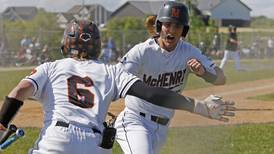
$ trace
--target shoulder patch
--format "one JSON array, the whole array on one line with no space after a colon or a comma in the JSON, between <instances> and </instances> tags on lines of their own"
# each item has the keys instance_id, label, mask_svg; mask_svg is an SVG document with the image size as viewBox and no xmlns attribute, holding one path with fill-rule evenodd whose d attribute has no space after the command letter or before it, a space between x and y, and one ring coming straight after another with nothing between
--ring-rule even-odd
<instances>
[{"instance_id":1,"label":"shoulder patch","mask_svg":"<svg viewBox=\"0 0 274 154\"><path fill-rule=\"evenodd\" d=\"M34 70L33 68L30 74L31 75L35 74L37 71L34 67Z\"/></svg>"}]
</instances>

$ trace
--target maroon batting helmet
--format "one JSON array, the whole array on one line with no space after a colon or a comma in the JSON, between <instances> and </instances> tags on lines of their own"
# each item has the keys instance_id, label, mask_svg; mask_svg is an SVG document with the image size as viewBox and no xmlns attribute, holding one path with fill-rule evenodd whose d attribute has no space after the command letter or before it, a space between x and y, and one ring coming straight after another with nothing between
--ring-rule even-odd
<instances>
[{"instance_id":1,"label":"maroon batting helmet","mask_svg":"<svg viewBox=\"0 0 274 154\"><path fill-rule=\"evenodd\" d=\"M164 4L160 9L157 16L156 23L156 31L160 34L162 22L176 22L183 25L184 29L183 27L182 37L184 37L187 35L189 28L189 19L188 8L182 3L172 1L168 1L164 3Z\"/></svg>"},{"instance_id":2,"label":"maroon batting helmet","mask_svg":"<svg viewBox=\"0 0 274 154\"><path fill-rule=\"evenodd\" d=\"M78 54L78 56L83 52L87 53L87 56L83 58L92 59L97 59L100 53L101 47L100 33L97 27L93 22L86 20L82 20L78 21L76 20L72 20L67 26L64 32L64 36L62 42L62 52L64 56L70 56L73 54Z\"/></svg>"}]
</instances>

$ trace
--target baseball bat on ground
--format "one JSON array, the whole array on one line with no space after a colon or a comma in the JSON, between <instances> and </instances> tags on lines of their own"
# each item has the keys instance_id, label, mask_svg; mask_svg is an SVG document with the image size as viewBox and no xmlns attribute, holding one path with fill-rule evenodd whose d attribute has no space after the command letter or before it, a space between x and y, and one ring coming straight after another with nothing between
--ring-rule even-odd
<instances>
[{"instance_id":1,"label":"baseball bat on ground","mask_svg":"<svg viewBox=\"0 0 274 154\"><path fill-rule=\"evenodd\" d=\"M2 135L1 139L0 140L0 144L4 143L10 136L11 135L16 132L17 128L14 124L10 124L8 127L8 128Z\"/></svg>"},{"instance_id":2,"label":"baseball bat on ground","mask_svg":"<svg viewBox=\"0 0 274 154\"><path fill-rule=\"evenodd\" d=\"M14 134L9 138L2 144L0 146L1 151L3 149L5 149L9 146L14 142L25 135L25 133L23 129L17 129L16 133Z\"/></svg>"}]
</instances>

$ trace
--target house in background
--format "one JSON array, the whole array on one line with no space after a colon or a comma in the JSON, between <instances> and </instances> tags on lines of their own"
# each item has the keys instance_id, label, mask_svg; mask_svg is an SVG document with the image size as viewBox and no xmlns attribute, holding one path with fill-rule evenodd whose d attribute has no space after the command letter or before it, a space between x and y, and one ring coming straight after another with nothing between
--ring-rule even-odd
<instances>
[{"instance_id":1,"label":"house in background","mask_svg":"<svg viewBox=\"0 0 274 154\"><path fill-rule=\"evenodd\" d=\"M242 1L238 0L196 0L197 2L197 7L203 14L211 16L209 17L214 20L218 26L223 26L234 25L240 27L245 27L250 25L251 19L251 14L250 16L251 9L245 4Z\"/></svg>"},{"instance_id":2,"label":"house in background","mask_svg":"<svg viewBox=\"0 0 274 154\"><path fill-rule=\"evenodd\" d=\"M59 13L56 15L57 19L57 23L58 23L60 28L65 29L67 25L71 20L75 19L76 18L72 15L74 14L63 13Z\"/></svg>"},{"instance_id":3,"label":"house in background","mask_svg":"<svg viewBox=\"0 0 274 154\"><path fill-rule=\"evenodd\" d=\"M209 17L209 18L214 20L218 26L227 26L231 24L236 25L234 26L242 27L249 26L251 21L251 16L250 14L251 10L249 7L239 0L193 0L195 1L191 1L191 2L194 6L198 8L204 17ZM111 18L119 18L131 16L144 18L148 15L155 15L159 12L158 11L161 6L165 1L163 0L161 1L128 1L126 2L117 9L111 14ZM183 3L187 4L184 0Z\"/></svg>"},{"instance_id":4,"label":"house in background","mask_svg":"<svg viewBox=\"0 0 274 154\"><path fill-rule=\"evenodd\" d=\"M157 15L159 9L165 1L127 1L112 13L111 18L119 18L132 16L137 17L142 17L144 18L149 15Z\"/></svg>"},{"instance_id":5,"label":"house in background","mask_svg":"<svg viewBox=\"0 0 274 154\"><path fill-rule=\"evenodd\" d=\"M21 7L17 6L12 6L14 7L9 7L5 9L2 13L2 16L4 20L14 21L19 20L25 21L26 20L31 20L35 17L38 12L38 9L36 7L28 6L30 7L26 6L19 6Z\"/></svg>"},{"instance_id":6,"label":"house in background","mask_svg":"<svg viewBox=\"0 0 274 154\"><path fill-rule=\"evenodd\" d=\"M197 6L197 8L203 13L201 14L207 15L211 15L211 9L216 6L216 5L220 3L221 0L195 0L197 1L193 3Z\"/></svg>"},{"instance_id":7,"label":"house in background","mask_svg":"<svg viewBox=\"0 0 274 154\"><path fill-rule=\"evenodd\" d=\"M66 14L71 14L74 18L78 20L81 19L89 19L93 21L98 25L105 25L110 17L111 13L110 11L106 9L102 6L98 4L95 4L91 5L76 5L67 11Z\"/></svg>"}]
</instances>

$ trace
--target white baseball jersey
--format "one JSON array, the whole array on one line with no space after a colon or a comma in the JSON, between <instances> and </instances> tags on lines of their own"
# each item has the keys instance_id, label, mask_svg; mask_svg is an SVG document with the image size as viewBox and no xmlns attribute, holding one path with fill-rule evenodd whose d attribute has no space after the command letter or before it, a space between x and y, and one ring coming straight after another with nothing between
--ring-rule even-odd
<instances>
[{"instance_id":1,"label":"white baseball jersey","mask_svg":"<svg viewBox=\"0 0 274 154\"><path fill-rule=\"evenodd\" d=\"M190 44L184 41L180 40L177 45L174 51L168 52L163 49L157 44L152 37L144 42L136 45L124 56L121 62L126 70L136 75L146 83L147 85L167 88L180 93L183 88L185 87L187 78L190 72L187 66L187 61L194 58L201 62L206 70L209 72L216 74L214 68L216 65L207 57L203 55L199 49L194 47ZM144 100L133 96L126 96L125 101L126 107L132 110L146 113L150 113L156 115L169 118L173 117L175 110L162 107L148 103Z\"/></svg>"},{"instance_id":2,"label":"white baseball jersey","mask_svg":"<svg viewBox=\"0 0 274 154\"><path fill-rule=\"evenodd\" d=\"M33 95L36 98L42 103L44 111L44 121L45 125L53 121L58 121L58 120L66 122L79 124L87 126L96 127L102 130L102 124L104 121L110 102L124 96L131 85L138 80L138 78L124 71L119 67L110 65L106 65L97 61L90 60L88 61L78 61L71 58L65 58L67 59L58 60L54 62L45 63L37 67L30 76L27 76L24 80L31 81L35 88Z\"/></svg>"}]
</instances>

